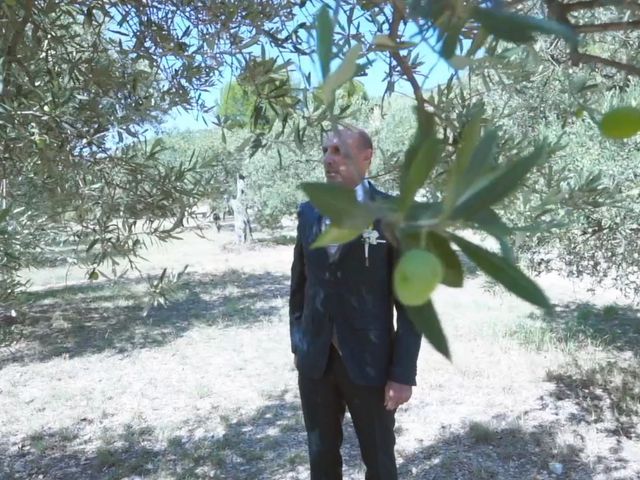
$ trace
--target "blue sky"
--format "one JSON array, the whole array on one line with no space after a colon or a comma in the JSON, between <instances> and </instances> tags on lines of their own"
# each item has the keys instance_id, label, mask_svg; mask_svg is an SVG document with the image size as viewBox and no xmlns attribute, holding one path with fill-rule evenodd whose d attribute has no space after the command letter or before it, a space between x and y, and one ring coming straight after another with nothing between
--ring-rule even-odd
<instances>
[{"instance_id":1,"label":"blue sky","mask_svg":"<svg viewBox=\"0 0 640 480\"><path fill-rule=\"evenodd\" d=\"M428 75L422 84L423 90L428 90L442 83L446 82L454 70L427 45L420 42L411 52L412 56L417 52L424 63L423 73ZM369 68L366 76L356 78L363 83L366 90L370 97L381 97L385 90L386 86L384 79L387 67L385 61L378 54L373 63ZM169 130L188 130L209 128L195 112L176 111L163 123L163 128ZM311 81L314 86L321 84L318 64L308 59L303 59L302 65L297 63L297 57L290 57L299 72L311 72ZM202 95L209 107L218 104L221 90L225 86L221 84ZM410 85L405 81L398 81L395 86L395 93L413 96ZM416 40L417 28L411 24L405 33L405 38L409 40ZM337 59L332 62L332 70L336 68L341 60ZM260 47L257 45L251 49L258 55ZM231 72L226 77L231 81ZM276 54L276 52L267 50L268 53ZM302 78L294 72L293 75Z\"/></svg>"},{"instance_id":2,"label":"blue sky","mask_svg":"<svg viewBox=\"0 0 640 480\"><path fill-rule=\"evenodd\" d=\"M447 81L449 77L453 72L446 62L441 59L434 53L429 51L424 56L427 68L435 64L434 68L430 75L423 84L423 89L427 90ZM369 68L367 76L357 78L363 83L368 94L372 97L380 97L384 92L387 83L383 81L386 69L386 65L382 61L378 60ZM165 122L164 127L170 130L187 130L208 128L206 124L200 119L196 119L196 114L193 112L183 112L177 112ZM216 104L219 100L221 90L223 86L222 85L203 95L209 105ZM396 84L395 89L396 93L404 94L412 96L411 86L405 81L401 81Z\"/></svg>"}]
</instances>

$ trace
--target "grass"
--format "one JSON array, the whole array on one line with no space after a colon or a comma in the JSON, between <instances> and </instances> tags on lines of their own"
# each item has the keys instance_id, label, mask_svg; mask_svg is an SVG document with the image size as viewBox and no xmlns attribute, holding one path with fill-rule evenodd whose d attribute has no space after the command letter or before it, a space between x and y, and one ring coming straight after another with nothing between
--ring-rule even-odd
<instances>
[{"instance_id":1,"label":"grass","mask_svg":"<svg viewBox=\"0 0 640 480\"><path fill-rule=\"evenodd\" d=\"M640 418L640 367L637 359L640 349L640 317L633 307L610 304L599 308L589 303L562 306L554 316L534 315L507 333L518 342L536 351L560 350L568 356L563 364L554 366L547 371L546 379L555 385L553 395L560 400L572 400L579 410L575 419L591 424L605 425L617 434L630 439L637 438L640 433L638 426Z\"/></svg>"},{"instance_id":2,"label":"grass","mask_svg":"<svg viewBox=\"0 0 640 480\"><path fill-rule=\"evenodd\" d=\"M49 479L88 478L99 480L139 477L147 479L308 479L306 440L288 342L287 300L291 247L266 240L246 250L195 236L148 254L154 263L178 270L185 263L192 264L173 303L140 316L145 304L145 283L131 278L115 286L107 282L83 283L80 276L66 286L46 285L47 271L38 272L39 285L26 295L19 338L9 348L0 346L0 479L45 478ZM595 306L585 297L561 300L554 316L541 315L498 289L487 295L483 277L471 277L463 289L439 289L434 297L454 354L452 363L444 360L425 343L420 357L418 383L410 403L399 410L397 426L400 479L442 478L477 479L550 478L549 462L563 463L566 479L610 478L612 471L620 478L636 478L640 465L624 452L611 456L611 446L636 441L639 412L638 315L631 306L619 304ZM346 479L363 478L358 446L347 415L343 451ZM231 237L224 231L214 239Z\"/></svg>"},{"instance_id":3,"label":"grass","mask_svg":"<svg viewBox=\"0 0 640 480\"><path fill-rule=\"evenodd\" d=\"M17 325L10 325L0 324L0 349L4 348L8 350L15 344L21 340L24 336L24 326L19 324Z\"/></svg>"},{"instance_id":4,"label":"grass","mask_svg":"<svg viewBox=\"0 0 640 480\"><path fill-rule=\"evenodd\" d=\"M30 447L36 452L40 454L44 453L50 446L46 440L46 438L44 435L36 433L37 434L30 435L29 439L28 439Z\"/></svg>"},{"instance_id":5,"label":"grass","mask_svg":"<svg viewBox=\"0 0 640 480\"><path fill-rule=\"evenodd\" d=\"M640 312L633 307L616 305L607 305L600 308L588 303L559 305L553 314L533 313L526 318L507 326L502 334L535 351L559 350L568 353L574 353L586 349L606 349L624 352L640 353Z\"/></svg>"},{"instance_id":6,"label":"grass","mask_svg":"<svg viewBox=\"0 0 640 480\"><path fill-rule=\"evenodd\" d=\"M630 439L637 438L640 433L638 426L640 419L640 369L638 358L640 351L640 314L634 307L614 304L597 307L589 302L560 306L554 315L533 314L506 331L506 335L531 350L540 352L561 351L565 356L564 362L548 369L545 378L554 384L553 396L559 400L570 400L579 408L573 419L593 425L600 425L611 430L616 434Z\"/></svg>"},{"instance_id":7,"label":"grass","mask_svg":"<svg viewBox=\"0 0 640 480\"><path fill-rule=\"evenodd\" d=\"M247 325L271 317L282 309L281 299L286 295L288 285L286 276L275 274L244 274L232 269L220 275L187 275L180 286L180 300L170 303L166 308L156 307L150 310L146 317L142 315L146 305L144 286L137 282L127 282L114 286L108 284L78 285L28 293L23 300L26 305L21 314L28 321L11 331L10 337L3 328L4 345L14 347L0 353L0 365L16 361L45 360L63 355L74 356L96 353L109 350L120 352L163 345L171 342L197 325L225 327Z\"/></svg>"},{"instance_id":8,"label":"grass","mask_svg":"<svg viewBox=\"0 0 640 480\"><path fill-rule=\"evenodd\" d=\"M264 470L277 472L291 465L289 458L280 458L279 453L288 442L287 437L282 435L274 426L274 422L291 417L291 406L284 401L274 398L272 403L264 407L270 411L276 410L280 413L267 418L262 410L244 419L237 419L228 424L224 433L219 436L199 436L193 433L181 436L169 437L164 447L152 431L148 435L150 445L155 443L156 447L150 454L148 459L153 469L153 475L167 475L172 478L204 478L212 472L218 472L225 478L233 478L234 471L243 471L244 478L261 478L262 473L260 467L266 465L270 466ZM139 464L120 460L117 474L130 473L120 466L125 466L130 471ZM300 458L304 452L300 449L290 455Z\"/></svg>"},{"instance_id":9,"label":"grass","mask_svg":"<svg viewBox=\"0 0 640 480\"><path fill-rule=\"evenodd\" d=\"M534 351L546 351L554 349L564 349L566 344L561 337L557 336L547 324L541 322L531 321L524 321L522 320L515 325L509 326L504 334L511 339Z\"/></svg>"},{"instance_id":10,"label":"grass","mask_svg":"<svg viewBox=\"0 0 640 480\"><path fill-rule=\"evenodd\" d=\"M258 244L261 244L266 246L273 245L278 245L291 246L295 245L296 240L296 236L295 231L287 234L275 234L270 236L266 238L259 238L256 240Z\"/></svg>"},{"instance_id":11,"label":"grass","mask_svg":"<svg viewBox=\"0 0 640 480\"><path fill-rule=\"evenodd\" d=\"M287 456L286 463L291 467L301 466L305 465L308 461L308 455L303 452L296 452Z\"/></svg>"},{"instance_id":12,"label":"grass","mask_svg":"<svg viewBox=\"0 0 640 480\"><path fill-rule=\"evenodd\" d=\"M490 444L495 442L497 438L497 434L494 427L492 425L482 422L478 421L474 421L469 424L468 431L470 436L475 443L484 444Z\"/></svg>"},{"instance_id":13,"label":"grass","mask_svg":"<svg viewBox=\"0 0 640 480\"><path fill-rule=\"evenodd\" d=\"M525 427L513 419L506 421L500 418L493 418L486 421L475 421L470 423L467 428L445 433L439 436L437 440L413 453L400 468L399 478L443 478L488 479L543 478L550 462L561 461L571 470L571 478L592 478L593 470L580 457L582 447L562 441L554 429L543 425Z\"/></svg>"},{"instance_id":14,"label":"grass","mask_svg":"<svg viewBox=\"0 0 640 480\"><path fill-rule=\"evenodd\" d=\"M587 358L574 358L569 362L547 372L547 379L556 385L553 395L562 400L571 399L579 408L579 413L575 416L584 422L609 425L615 433L631 439L640 438L640 430L638 422L640 418L640 366L635 358L623 362L620 358L599 361Z\"/></svg>"}]
</instances>

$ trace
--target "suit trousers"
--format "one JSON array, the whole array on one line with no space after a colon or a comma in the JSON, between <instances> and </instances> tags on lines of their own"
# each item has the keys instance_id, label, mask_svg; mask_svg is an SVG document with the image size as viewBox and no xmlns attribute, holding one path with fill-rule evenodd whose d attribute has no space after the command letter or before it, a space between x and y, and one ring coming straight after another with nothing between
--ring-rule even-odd
<instances>
[{"instance_id":1,"label":"suit trousers","mask_svg":"<svg viewBox=\"0 0 640 480\"><path fill-rule=\"evenodd\" d=\"M311 480L342 480L342 459L340 451L343 437L342 425L346 407L349 410L358 439L363 462L366 468L365 480L397 480L397 470L394 451L395 441L394 427L395 423L395 411L387 411L384 406L384 387L365 386L354 384L349 377L340 355L332 345L325 373L320 379L313 379L299 375L298 380L304 420L307 433L311 472Z\"/></svg>"}]
</instances>

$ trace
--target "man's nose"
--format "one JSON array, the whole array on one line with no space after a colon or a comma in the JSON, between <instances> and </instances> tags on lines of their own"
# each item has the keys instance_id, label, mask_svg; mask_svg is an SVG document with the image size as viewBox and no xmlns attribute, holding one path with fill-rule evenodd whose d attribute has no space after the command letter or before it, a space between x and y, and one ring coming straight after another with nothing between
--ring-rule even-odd
<instances>
[{"instance_id":1,"label":"man's nose","mask_svg":"<svg viewBox=\"0 0 640 480\"><path fill-rule=\"evenodd\" d=\"M323 159L325 166L332 167L335 162L335 157L329 152L328 152L324 154Z\"/></svg>"}]
</instances>

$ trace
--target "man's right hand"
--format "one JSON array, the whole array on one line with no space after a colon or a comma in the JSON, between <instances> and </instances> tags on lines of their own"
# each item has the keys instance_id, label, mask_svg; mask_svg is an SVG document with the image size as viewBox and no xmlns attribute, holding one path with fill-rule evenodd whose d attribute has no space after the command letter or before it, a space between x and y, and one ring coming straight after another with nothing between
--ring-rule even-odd
<instances>
[{"instance_id":1,"label":"man's right hand","mask_svg":"<svg viewBox=\"0 0 640 480\"><path fill-rule=\"evenodd\" d=\"M388 381L385 387L385 406L388 411L396 410L401 405L409 401L412 395L412 386L406 385L391 381Z\"/></svg>"}]
</instances>

